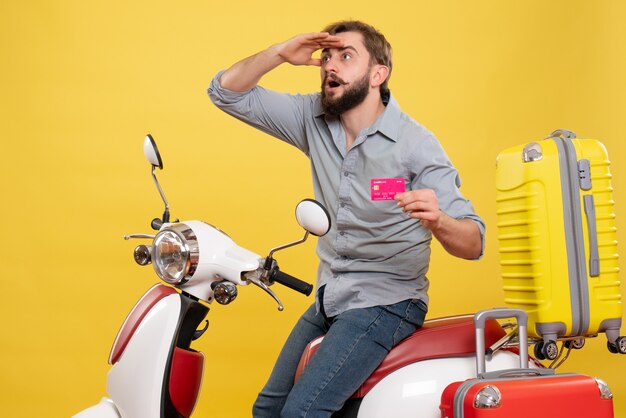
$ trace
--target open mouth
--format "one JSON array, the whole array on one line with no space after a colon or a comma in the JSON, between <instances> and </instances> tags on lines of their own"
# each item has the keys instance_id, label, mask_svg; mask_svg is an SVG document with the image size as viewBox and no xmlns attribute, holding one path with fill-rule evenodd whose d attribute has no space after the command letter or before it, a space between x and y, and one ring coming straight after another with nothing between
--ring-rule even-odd
<instances>
[{"instance_id":1,"label":"open mouth","mask_svg":"<svg viewBox=\"0 0 626 418\"><path fill-rule=\"evenodd\" d=\"M343 85L348 84L345 81L335 74L331 73L326 76L325 84L326 88L332 90L337 88Z\"/></svg>"}]
</instances>

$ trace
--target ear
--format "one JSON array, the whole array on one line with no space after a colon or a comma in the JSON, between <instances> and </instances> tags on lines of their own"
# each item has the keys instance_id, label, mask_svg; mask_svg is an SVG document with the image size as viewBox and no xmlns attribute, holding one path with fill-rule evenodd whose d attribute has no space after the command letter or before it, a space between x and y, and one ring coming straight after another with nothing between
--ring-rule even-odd
<instances>
[{"instance_id":1,"label":"ear","mask_svg":"<svg viewBox=\"0 0 626 418\"><path fill-rule=\"evenodd\" d=\"M389 68L386 66L381 64L377 64L372 67L371 77L370 78L372 87L378 87L384 83L387 78L389 74Z\"/></svg>"}]
</instances>

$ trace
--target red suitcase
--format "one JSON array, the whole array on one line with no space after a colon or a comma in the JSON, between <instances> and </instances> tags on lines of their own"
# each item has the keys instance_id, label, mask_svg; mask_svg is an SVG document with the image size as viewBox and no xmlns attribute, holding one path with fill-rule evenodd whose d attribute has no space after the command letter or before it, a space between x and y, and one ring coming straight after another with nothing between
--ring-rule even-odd
<instances>
[{"instance_id":1,"label":"red suitcase","mask_svg":"<svg viewBox=\"0 0 626 418\"><path fill-rule=\"evenodd\" d=\"M555 375L553 369L528 369L527 342L527 315L524 311L515 309L496 309L478 312L475 317L477 356L477 378L450 384L443 392L440 408L442 418L495 418L504 417L508 418L525 417L540 418L577 417L614 418L612 395L607 385L599 379L583 375L571 373ZM485 348L483 338L485 321L489 318L508 318L516 317L518 321L520 346L521 369L516 369L485 373Z\"/></svg>"}]
</instances>

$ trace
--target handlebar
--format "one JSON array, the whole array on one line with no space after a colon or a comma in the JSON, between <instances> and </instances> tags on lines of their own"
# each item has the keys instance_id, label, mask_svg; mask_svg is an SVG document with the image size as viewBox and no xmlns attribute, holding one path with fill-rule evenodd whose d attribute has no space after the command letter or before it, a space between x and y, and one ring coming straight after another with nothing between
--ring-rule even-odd
<instances>
[{"instance_id":1,"label":"handlebar","mask_svg":"<svg viewBox=\"0 0 626 418\"><path fill-rule=\"evenodd\" d=\"M294 277L275 268L271 272L269 276L270 281L279 283L294 290L303 294L307 296L310 295L313 289L313 285L312 285Z\"/></svg>"}]
</instances>

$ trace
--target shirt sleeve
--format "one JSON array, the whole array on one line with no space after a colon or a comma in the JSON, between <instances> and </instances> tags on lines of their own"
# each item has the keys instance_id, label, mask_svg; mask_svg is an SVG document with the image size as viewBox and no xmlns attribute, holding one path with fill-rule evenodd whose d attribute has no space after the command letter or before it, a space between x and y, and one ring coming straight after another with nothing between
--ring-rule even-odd
<instances>
[{"instance_id":1,"label":"shirt sleeve","mask_svg":"<svg viewBox=\"0 0 626 418\"><path fill-rule=\"evenodd\" d=\"M449 160L439 141L430 133L420 143L419 149L412 153L414 167L418 168L413 181L411 185L412 189L430 189L434 190L438 200L440 209L450 216L456 219L470 219L477 224L481 237L481 253L477 259L483 256L485 245L485 223L476 213L470 201L464 198L460 191L461 182L458 172Z\"/></svg>"},{"instance_id":2,"label":"shirt sleeve","mask_svg":"<svg viewBox=\"0 0 626 418\"><path fill-rule=\"evenodd\" d=\"M295 146L308 155L309 151L305 131L305 114L310 107L311 99L308 95L294 95L267 90L259 86L244 92L235 92L221 87L219 80L224 71L220 71L212 80L208 88L208 94L213 103L220 109L230 115L268 134Z\"/></svg>"}]
</instances>

